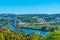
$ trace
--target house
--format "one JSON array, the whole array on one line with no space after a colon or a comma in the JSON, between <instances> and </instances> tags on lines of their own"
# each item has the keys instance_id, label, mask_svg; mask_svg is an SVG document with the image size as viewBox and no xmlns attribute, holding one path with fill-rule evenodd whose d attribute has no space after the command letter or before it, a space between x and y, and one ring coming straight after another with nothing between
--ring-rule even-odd
<instances>
[{"instance_id":1,"label":"house","mask_svg":"<svg viewBox=\"0 0 60 40\"><path fill-rule=\"evenodd\" d=\"M19 25L21 27L30 25L30 23L22 22L20 22Z\"/></svg>"}]
</instances>

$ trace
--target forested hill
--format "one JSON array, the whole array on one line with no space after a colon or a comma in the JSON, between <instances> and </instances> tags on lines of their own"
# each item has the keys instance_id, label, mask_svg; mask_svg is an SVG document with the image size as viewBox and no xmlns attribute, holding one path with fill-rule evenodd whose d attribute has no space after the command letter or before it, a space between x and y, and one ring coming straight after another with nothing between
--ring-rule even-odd
<instances>
[{"instance_id":1,"label":"forested hill","mask_svg":"<svg viewBox=\"0 0 60 40\"><path fill-rule=\"evenodd\" d=\"M35 19L38 23L38 20L43 19L43 21L49 22L54 21L59 21L60 19L60 14L8 14L4 13L6 14L0 14L0 18L7 18L16 19L14 18L18 19L23 22L29 21L32 20L30 21L35 21Z\"/></svg>"},{"instance_id":2,"label":"forested hill","mask_svg":"<svg viewBox=\"0 0 60 40\"><path fill-rule=\"evenodd\" d=\"M2 23L3 25L12 24L16 26L16 27L20 26L18 27L22 27L29 28L36 29L49 30L54 29L52 30L56 29L60 29L60 14L9 14L3 13L5 14L0 14L0 24ZM0 26L1 26L2 25L0 25Z\"/></svg>"}]
</instances>

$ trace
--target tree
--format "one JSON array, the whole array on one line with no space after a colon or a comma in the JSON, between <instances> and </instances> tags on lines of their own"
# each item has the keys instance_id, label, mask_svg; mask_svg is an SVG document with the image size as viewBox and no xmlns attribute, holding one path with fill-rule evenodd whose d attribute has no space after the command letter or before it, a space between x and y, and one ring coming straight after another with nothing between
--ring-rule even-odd
<instances>
[{"instance_id":1,"label":"tree","mask_svg":"<svg viewBox=\"0 0 60 40\"><path fill-rule=\"evenodd\" d=\"M60 30L54 30L53 32L49 32L49 35L47 36L47 40L60 40Z\"/></svg>"},{"instance_id":2,"label":"tree","mask_svg":"<svg viewBox=\"0 0 60 40\"><path fill-rule=\"evenodd\" d=\"M33 40L39 40L39 37L40 35L33 32L34 33L30 34L30 38L28 39Z\"/></svg>"}]
</instances>

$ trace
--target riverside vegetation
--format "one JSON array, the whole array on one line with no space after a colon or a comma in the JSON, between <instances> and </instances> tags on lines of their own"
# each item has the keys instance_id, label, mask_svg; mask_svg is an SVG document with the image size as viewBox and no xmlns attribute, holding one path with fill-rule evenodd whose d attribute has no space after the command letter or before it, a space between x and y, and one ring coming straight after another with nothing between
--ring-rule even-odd
<instances>
[{"instance_id":1,"label":"riverside vegetation","mask_svg":"<svg viewBox=\"0 0 60 40\"><path fill-rule=\"evenodd\" d=\"M0 40L60 40L60 30L55 30L52 32L47 32L48 34L48 36L43 36L39 34L34 33L34 32L30 34L25 34L27 33L23 30L20 31L22 32L15 32L11 30L7 29L9 30L2 28L4 27L0 28Z\"/></svg>"}]
</instances>

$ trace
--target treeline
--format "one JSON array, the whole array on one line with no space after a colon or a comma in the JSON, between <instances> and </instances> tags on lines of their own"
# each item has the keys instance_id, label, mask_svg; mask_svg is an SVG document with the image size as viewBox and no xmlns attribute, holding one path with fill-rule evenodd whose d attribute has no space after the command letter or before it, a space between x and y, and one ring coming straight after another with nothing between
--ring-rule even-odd
<instances>
[{"instance_id":1,"label":"treeline","mask_svg":"<svg viewBox=\"0 0 60 40\"><path fill-rule=\"evenodd\" d=\"M10 18L14 20L17 19L18 19L17 22L19 20L23 22L29 22L27 23L36 22L40 22L38 20L41 18L42 19L46 22L47 21L48 22L52 21L52 22L56 20L57 18L60 18L60 14L50 14L52 15L46 14L18 14L20 15L12 14L8 14L4 13L6 14L0 14L0 17L3 18L7 18L7 20L10 20ZM60 20L60 19L59 19L56 21Z\"/></svg>"}]
</instances>

